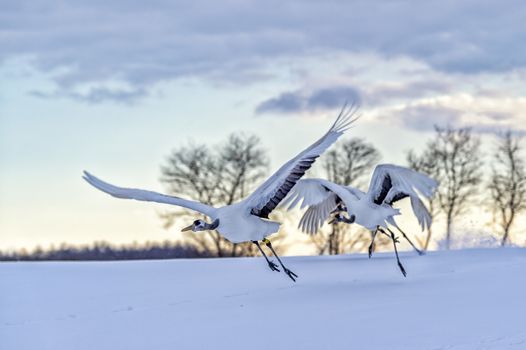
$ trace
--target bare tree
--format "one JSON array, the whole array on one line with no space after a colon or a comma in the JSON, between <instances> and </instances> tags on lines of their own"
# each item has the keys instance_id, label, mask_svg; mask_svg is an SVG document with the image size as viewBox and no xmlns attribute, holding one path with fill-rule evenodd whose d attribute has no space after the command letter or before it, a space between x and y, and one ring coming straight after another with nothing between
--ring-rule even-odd
<instances>
[{"instance_id":1,"label":"bare tree","mask_svg":"<svg viewBox=\"0 0 526 350\"><path fill-rule=\"evenodd\" d=\"M167 187L168 191L177 195L183 195L207 204L217 206L233 204L246 196L265 176L268 168L268 158L265 150L261 147L259 138L253 135L241 134L231 134L226 141L212 149L204 145L192 145L174 150L161 168L161 182ZM192 234L188 237L201 249L215 256L252 256L257 254L251 244L232 244L225 239L215 231L208 231L204 233ZM161 215L167 229L172 226L176 218L187 216L190 213L182 208L174 212L169 212Z\"/></svg>"},{"instance_id":2,"label":"bare tree","mask_svg":"<svg viewBox=\"0 0 526 350\"><path fill-rule=\"evenodd\" d=\"M427 149L419 155L412 151L407 152L407 162L409 167L414 170L428 175L434 179L439 179L439 168L432 151ZM428 229L426 237L423 243L417 236L416 238L423 250L427 250L432 236L432 224L437 216L439 208L437 196L434 196L429 199L423 199L426 201L427 207L431 216L431 224Z\"/></svg>"},{"instance_id":3,"label":"bare tree","mask_svg":"<svg viewBox=\"0 0 526 350\"><path fill-rule=\"evenodd\" d=\"M454 220L467 211L477 193L478 187L482 180L482 175L481 171L482 163L479 156L480 140L474 136L469 128L454 129L450 127L446 128L436 127L436 134L435 139L428 144L428 149L436 164L438 170L437 174L440 185L437 192L439 207L444 214L446 219L446 249L450 248L451 233Z\"/></svg>"},{"instance_id":4,"label":"bare tree","mask_svg":"<svg viewBox=\"0 0 526 350\"><path fill-rule=\"evenodd\" d=\"M380 152L372 145L359 138L352 138L339 144L326 154L325 158L322 164L325 173L328 180L344 185L362 186L366 184L366 180L373 168L380 158ZM352 234L348 234L351 229L349 225L338 223L332 224L329 233L320 232L316 235L310 236L316 247L319 254L340 254L349 249L357 250L366 249L369 244L362 244L370 237L368 231L364 230L360 230Z\"/></svg>"},{"instance_id":5,"label":"bare tree","mask_svg":"<svg viewBox=\"0 0 526 350\"><path fill-rule=\"evenodd\" d=\"M220 171L222 181L218 183L219 201L221 204L228 205L232 204L246 197L266 176L268 169L268 158L266 152L260 145L260 140L256 135L238 134L231 134L223 145L219 148L218 153L219 173ZM239 254L245 256L253 256L257 255L257 248L249 242L239 244L232 244L230 256L236 256Z\"/></svg>"},{"instance_id":6,"label":"bare tree","mask_svg":"<svg viewBox=\"0 0 526 350\"><path fill-rule=\"evenodd\" d=\"M494 213L498 216L497 220L502 232L502 238L501 245L504 246L508 242L510 230L517 216L521 211L526 209L526 168L524 160L521 156L522 148L520 142L520 137L513 135L511 131L508 131L500 136L496 149L493 155L492 172L489 187Z\"/></svg>"},{"instance_id":7,"label":"bare tree","mask_svg":"<svg viewBox=\"0 0 526 350\"><path fill-rule=\"evenodd\" d=\"M379 151L372 145L359 138L353 138L342 142L328 152L323 163L322 163L329 180L344 185L365 186L371 171L381 158Z\"/></svg>"}]
</instances>

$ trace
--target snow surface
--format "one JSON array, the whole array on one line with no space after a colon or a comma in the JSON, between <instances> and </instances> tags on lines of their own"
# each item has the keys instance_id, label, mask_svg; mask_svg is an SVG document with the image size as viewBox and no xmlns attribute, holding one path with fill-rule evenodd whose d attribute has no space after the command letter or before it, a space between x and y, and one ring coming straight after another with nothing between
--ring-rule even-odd
<instances>
[{"instance_id":1,"label":"snow surface","mask_svg":"<svg viewBox=\"0 0 526 350\"><path fill-rule=\"evenodd\" d=\"M526 349L526 249L475 249L433 253L420 257L409 252L401 253L409 276L403 279L391 253L377 254L370 260L364 255L350 255L331 257L285 257L284 261L301 277L296 284L283 274L270 271L262 258L117 262L0 263L0 350L49 349L150 349L327 349L480 349Z\"/></svg>"}]
</instances>

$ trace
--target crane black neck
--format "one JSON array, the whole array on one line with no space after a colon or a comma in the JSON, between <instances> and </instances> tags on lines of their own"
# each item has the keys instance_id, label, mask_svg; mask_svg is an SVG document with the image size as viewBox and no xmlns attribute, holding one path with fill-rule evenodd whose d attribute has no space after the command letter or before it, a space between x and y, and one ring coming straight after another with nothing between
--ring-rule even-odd
<instances>
[{"instance_id":1,"label":"crane black neck","mask_svg":"<svg viewBox=\"0 0 526 350\"><path fill-rule=\"evenodd\" d=\"M220 221L221 220L218 219L214 220L211 224L207 224L207 230L214 230L219 226L220 222Z\"/></svg>"}]
</instances>

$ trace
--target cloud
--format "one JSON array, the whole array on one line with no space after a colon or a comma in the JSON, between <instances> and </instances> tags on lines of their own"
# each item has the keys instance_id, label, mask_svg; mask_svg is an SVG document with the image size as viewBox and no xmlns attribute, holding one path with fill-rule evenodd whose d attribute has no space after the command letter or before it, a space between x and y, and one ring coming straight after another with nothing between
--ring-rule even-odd
<instances>
[{"instance_id":1,"label":"cloud","mask_svg":"<svg viewBox=\"0 0 526 350\"><path fill-rule=\"evenodd\" d=\"M426 96L438 95L450 92L454 89L453 83L444 79L428 79L405 82L402 81L377 84L367 88L362 91L364 103L371 105L378 105L395 100L404 99L406 100L420 98Z\"/></svg>"},{"instance_id":2,"label":"cloud","mask_svg":"<svg viewBox=\"0 0 526 350\"><path fill-rule=\"evenodd\" d=\"M328 110L341 107L343 103L348 102L363 103L366 107L383 105L395 101L400 100L405 101L420 98L427 96L434 96L447 93L455 86L448 80L443 78L439 79L429 78L422 80L403 81L399 78L396 82L390 81L379 83L362 84L358 87L338 84L331 86L321 87L309 92L300 90L284 92L274 97L268 99L260 103L256 109L256 113L261 114L271 112L284 114L312 110Z\"/></svg>"},{"instance_id":3,"label":"cloud","mask_svg":"<svg viewBox=\"0 0 526 350\"><path fill-rule=\"evenodd\" d=\"M433 130L435 126L468 127L479 133L499 133L508 129L513 129L520 134L526 134L526 116L522 111L526 110L526 97L483 97L466 94L459 94L450 96L443 96L436 98L424 99L398 107L392 107L380 110L377 114L378 120L385 120L416 131L426 131Z\"/></svg>"},{"instance_id":4,"label":"cloud","mask_svg":"<svg viewBox=\"0 0 526 350\"><path fill-rule=\"evenodd\" d=\"M256 114L261 114L269 112L290 113L294 113L302 110L306 107L305 98L301 96L299 92L285 92L276 97L267 100L260 103L256 109Z\"/></svg>"},{"instance_id":5,"label":"cloud","mask_svg":"<svg viewBox=\"0 0 526 350\"><path fill-rule=\"evenodd\" d=\"M399 123L408 128L418 131L426 131L433 130L435 126L459 126L462 116L462 111L445 106L439 105L413 105L411 106L407 106L391 114L391 118L397 119Z\"/></svg>"},{"instance_id":6,"label":"cloud","mask_svg":"<svg viewBox=\"0 0 526 350\"><path fill-rule=\"evenodd\" d=\"M227 0L218 3L214 1L177 1L155 0L146 2L117 0L109 2L100 0L67 2L42 0L27 2L9 0L0 2L0 22L2 26L0 62L30 57L33 67L51 77L61 92L75 90L86 84L102 84L108 81L118 81L136 88L148 88L159 82L187 77L246 83L265 77L271 64L282 57L296 61L311 57L341 53L371 53L386 57L410 57L440 71L470 74L508 71L526 66L526 45L519 45L526 32L524 21L526 8L521 0L511 0L504 3L473 0L391 1L353 1L337 0L325 2L283 1L249 1Z\"/></svg>"},{"instance_id":7,"label":"cloud","mask_svg":"<svg viewBox=\"0 0 526 350\"><path fill-rule=\"evenodd\" d=\"M304 111L321 110L337 108L341 108L346 103L360 103L360 95L357 89L351 86L338 86L334 87L321 88L310 92L294 91L296 92L285 92L276 97L267 100L260 103L256 109L256 114L271 113L282 113L280 114L296 113Z\"/></svg>"},{"instance_id":8,"label":"cloud","mask_svg":"<svg viewBox=\"0 0 526 350\"><path fill-rule=\"evenodd\" d=\"M48 99L61 98L67 98L91 104L98 104L109 101L126 104L131 104L140 98L146 97L148 93L145 89L139 88L135 88L130 90L102 88L92 88L85 93L71 92L67 92L59 90L49 93L36 90L30 91L29 94L35 97Z\"/></svg>"}]
</instances>

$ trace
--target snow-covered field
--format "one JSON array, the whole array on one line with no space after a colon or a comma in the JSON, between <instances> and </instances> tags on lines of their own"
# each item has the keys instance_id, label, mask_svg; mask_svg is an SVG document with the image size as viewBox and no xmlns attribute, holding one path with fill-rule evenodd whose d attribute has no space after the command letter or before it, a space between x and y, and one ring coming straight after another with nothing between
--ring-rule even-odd
<instances>
[{"instance_id":1,"label":"snow-covered field","mask_svg":"<svg viewBox=\"0 0 526 350\"><path fill-rule=\"evenodd\" d=\"M301 276L295 284L282 273L271 272L261 258L119 262L53 263L0 263L0 350L36 349L40 350L159 349L395 349L526 349L526 249L475 249L433 253L420 257L409 252L401 253L409 276L403 279L391 253L377 254L370 261L364 254L332 257L289 257L284 259L291 269Z\"/></svg>"}]
</instances>

